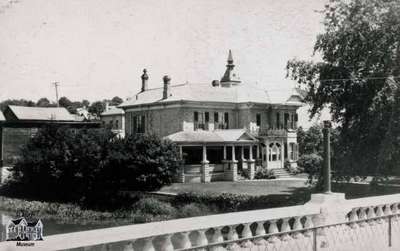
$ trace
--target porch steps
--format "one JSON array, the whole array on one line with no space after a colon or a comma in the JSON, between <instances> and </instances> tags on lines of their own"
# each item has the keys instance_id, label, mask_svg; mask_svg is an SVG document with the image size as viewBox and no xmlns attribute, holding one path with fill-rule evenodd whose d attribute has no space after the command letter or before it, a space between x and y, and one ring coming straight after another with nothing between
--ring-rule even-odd
<instances>
[{"instance_id":1,"label":"porch steps","mask_svg":"<svg viewBox=\"0 0 400 251\"><path fill-rule=\"evenodd\" d=\"M282 168L278 168L276 169L272 169L271 171L273 174L277 179L284 178L289 178L294 177L287 171L285 170L287 169Z\"/></svg>"}]
</instances>

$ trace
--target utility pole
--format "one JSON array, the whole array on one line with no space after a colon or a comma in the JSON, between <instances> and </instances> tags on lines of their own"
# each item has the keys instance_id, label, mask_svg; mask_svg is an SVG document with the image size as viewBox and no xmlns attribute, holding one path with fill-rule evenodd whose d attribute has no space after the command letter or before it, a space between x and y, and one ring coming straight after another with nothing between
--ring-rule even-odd
<instances>
[{"instance_id":1,"label":"utility pole","mask_svg":"<svg viewBox=\"0 0 400 251\"><path fill-rule=\"evenodd\" d=\"M54 85L56 94L56 99L57 107L59 107L59 104L58 91L59 82L53 82L52 84Z\"/></svg>"},{"instance_id":2,"label":"utility pole","mask_svg":"<svg viewBox=\"0 0 400 251\"><path fill-rule=\"evenodd\" d=\"M331 193L331 168L330 147L330 140L331 122L327 120L323 121L324 126L323 128L324 148L324 162L323 171L324 189L324 193Z\"/></svg>"}]
</instances>

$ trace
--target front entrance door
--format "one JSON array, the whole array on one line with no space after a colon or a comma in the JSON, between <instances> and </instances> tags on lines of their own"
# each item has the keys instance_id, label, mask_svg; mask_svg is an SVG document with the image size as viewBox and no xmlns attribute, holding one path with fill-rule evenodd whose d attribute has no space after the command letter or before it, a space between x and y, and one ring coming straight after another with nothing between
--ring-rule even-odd
<instances>
[{"instance_id":1,"label":"front entrance door","mask_svg":"<svg viewBox=\"0 0 400 251\"><path fill-rule=\"evenodd\" d=\"M282 146L280 143L274 142L269 144L268 151L267 155L268 165L267 165L269 169L280 168L282 168L282 157L283 159L282 152Z\"/></svg>"}]
</instances>

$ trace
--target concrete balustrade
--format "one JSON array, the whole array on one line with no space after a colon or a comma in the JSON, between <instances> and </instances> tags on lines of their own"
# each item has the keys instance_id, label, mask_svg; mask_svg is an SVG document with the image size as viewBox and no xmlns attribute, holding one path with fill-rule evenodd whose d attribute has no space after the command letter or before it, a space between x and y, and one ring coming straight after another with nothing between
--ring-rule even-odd
<instances>
[{"instance_id":1,"label":"concrete balustrade","mask_svg":"<svg viewBox=\"0 0 400 251\"><path fill-rule=\"evenodd\" d=\"M123 250L127 251L138 250L150 251L195 250L264 250L268 247L274 250L327 250L367 250L359 241L367 242L375 250L400 250L400 249L387 249L383 247L395 247L400 248L400 243L391 237L395 233L400 234L399 210L400 200L400 195L381 196L351 200L345 200L344 196L336 194L313 195L311 201L305 205L272 209L250 211L198 217L151 223L117 227L49 236L45 236L45 240L41 242L35 242L35 246L28 249L33 250ZM0 242L0 250L6 250L11 247L16 247L14 242Z\"/></svg>"}]
</instances>

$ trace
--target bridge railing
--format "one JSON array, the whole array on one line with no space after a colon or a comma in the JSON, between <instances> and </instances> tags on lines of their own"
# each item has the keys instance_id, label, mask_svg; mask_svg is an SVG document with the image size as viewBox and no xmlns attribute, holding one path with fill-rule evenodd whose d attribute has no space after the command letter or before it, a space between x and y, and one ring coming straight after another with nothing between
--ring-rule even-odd
<instances>
[{"instance_id":1,"label":"bridge railing","mask_svg":"<svg viewBox=\"0 0 400 251\"><path fill-rule=\"evenodd\" d=\"M29 247L30 250L172 250L270 250L292 250L296 251L337 250L400 250L400 242L391 237L400 234L399 208L400 202L400 195L381 196L350 200L345 200L343 194L314 194L310 202L300 206L248 211L190 218L109 228L49 236L45 236L45 241L35 242L35 247ZM7 250L16 246L16 242L1 242L0 250Z\"/></svg>"}]
</instances>

